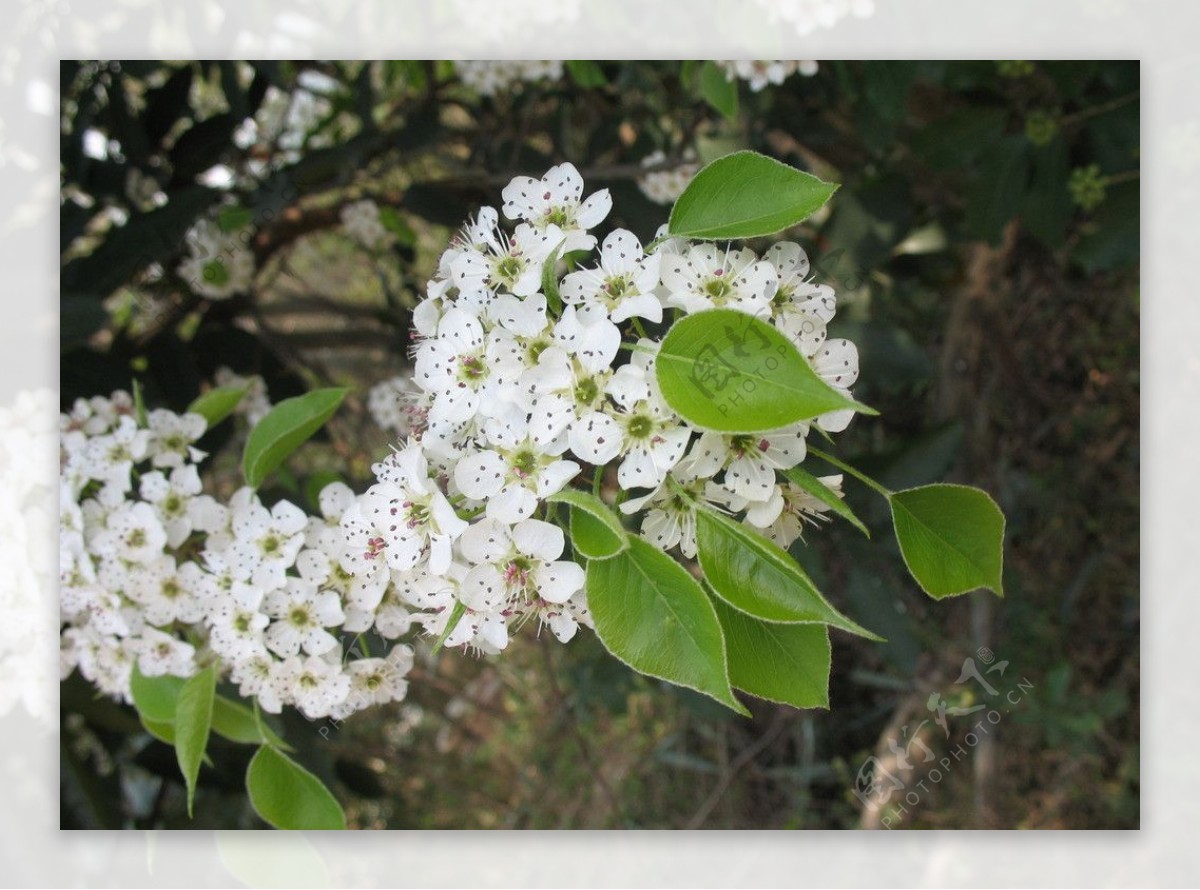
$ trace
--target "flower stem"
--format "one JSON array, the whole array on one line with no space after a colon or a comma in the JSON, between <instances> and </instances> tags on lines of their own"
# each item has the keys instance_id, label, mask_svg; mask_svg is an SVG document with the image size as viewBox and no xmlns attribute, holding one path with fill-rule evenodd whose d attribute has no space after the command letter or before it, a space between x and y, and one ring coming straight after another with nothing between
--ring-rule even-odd
<instances>
[{"instance_id":1,"label":"flower stem","mask_svg":"<svg viewBox=\"0 0 1200 890\"><path fill-rule=\"evenodd\" d=\"M877 492L886 499L890 500L892 492L882 485L854 468L825 452L810 445L807 450L812 455L849 474Z\"/></svg>"}]
</instances>

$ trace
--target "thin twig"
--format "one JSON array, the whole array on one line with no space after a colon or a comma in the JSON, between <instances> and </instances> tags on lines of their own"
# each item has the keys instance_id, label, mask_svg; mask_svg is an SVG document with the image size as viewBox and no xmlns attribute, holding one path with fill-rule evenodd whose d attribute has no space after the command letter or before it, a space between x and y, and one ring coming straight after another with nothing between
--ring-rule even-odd
<instances>
[{"instance_id":1,"label":"thin twig","mask_svg":"<svg viewBox=\"0 0 1200 890\"><path fill-rule=\"evenodd\" d=\"M721 778L718 784L696 811L685 827L690 830L701 828L705 822L739 773L752 761L775 741L783 731L787 724L787 714L782 710L777 710L770 726L755 743L743 749L731 762L728 770Z\"/></svg>"},{"instance_id":2,"label":"thin twig","mask_svg":"<svg viewBox=\"0 0 1200 890\"><path fill-rule=\"evenodd\" d=\"M540 645L545 663L547 676L551 691L561 708L565 711L567 726L578 749L582 760L607 799L611 811L623 825L626 821L624 812L619 799L598 765L590 744L579 728L577 716L565 693L559 684L550 646Z\"/></svg>"}]
</instances>

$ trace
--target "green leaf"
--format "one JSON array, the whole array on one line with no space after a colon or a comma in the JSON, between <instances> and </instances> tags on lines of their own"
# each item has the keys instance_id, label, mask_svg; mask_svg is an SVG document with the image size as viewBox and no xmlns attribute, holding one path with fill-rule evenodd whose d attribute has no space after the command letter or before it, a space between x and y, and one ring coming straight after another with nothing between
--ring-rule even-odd
<instances>
[{"instance_id":1,"label":"green leaf","mask_svg":"<svg viewBox=\"0 0 1200 890\"><path fill-rule=\"evenodd\" d=\"M415 245L417 237L413 230L393 206L384 205L379 207L379 216L381 224L396 237L398 243L404 246L411 247Z\"/></svg>"},{"instance_id":2,"label":"green leaf","mask_svg":"<svg viewBox=\"0 0 1200 890\"><path fill-rule=\"evenodd\" d=\"M723 70L712 61L705 61L701 67L699 75L699 92L708 103L728 120L736 122L738 111L738 85L736 79L729 78Z\"/></svg>"},{"instance_id":3,"label":"green leaf","mask_svg":"<svg viewBox=\"0 0 1200 890\"><path fill-rule=\"evenodd\" d=\"M187 787L187 806L189 817L192 815L195 789L201 763L204 757L212 723L216 678L215 668L210 665L186 681L179 695L176 709L174 729L176 756Z\"/></svg>"},{"instance_id":4,"label":"green leaf","mask_svg":"<svg viewBox=\"0 0 1200 890\"><path fill-rule=\"evenodd\" d=\"M204 417L207 423L207 427L211 429L231 414L236 408L246 394L246 387L225 386L213 388L196 398L187 408L187 413L195 413Z\"/></svg>"},{"instance_id":5,"label":"green leaf","mask_svg":"<svg viewBox=\"0 0 1200 890\"><path fill-rule=\"evenodd\" d=\"M236 232L253 222L254 214L252 210L238 206L232 206L221 209L217 216L217 225L221 232L226 233Z\"/></svg>"},{"instance_id":6,"label":"green leaf","mask_svg":"<svg viewBox=\"0 0 1200 890\"><path fill-rule=\"evenodd\" d=\"M658 383L668 404L683 418L698 427L723 432L756 432L776 429L838 409L851 408L870 415L877 412L837 392L816 374L803 354L775 327L744 313L729 309L714 309L683 317L671 327L662 343L655 363Z\"/></svg>"},{"instance_id":7,"label":"green leaf","mask_svg":"<svg viewBox=\"0 0 1200 890\"><path fill-rule=\"evenodd\" d=\"M134 403L135 413L135 418L139 427L146 428L148 424L147 410L145 405L143 389L139 380L135 377L132 381L132 395Z\"/></svg>"},{"instance_id":8,"label":"green leaf","mask_svg":"<svg viewBox=\"0 0 1200 890\"><path fill-rule=\"evenodd\" d=\"M131 693L135 706L143 720L158 724L174 722L177 703L182 689L186 682L184 678L168 675L149 677L144 676L135 663L133 667L130 681Z\"/></svg>"},{"instance_id":9,"label":"green leaf","mask_svg":"<svg viewBox=\"0 0 1200 890\"><path fill-rule=\"evenodd\" d=\"M594 60L566 60L564 64L572 80L579 86L585 88L601 87L607 84L607 79L599 65Z\"/></svg>"},{"instance_id":10,"label":"green leaf","mask_svg":"<svg viewBox=\"0 0 1200 890\"><path fill-rule=\"evenodd\" d=\"M869 538L871 533L841 497L812 474L800 467L796 466L784 471L785 476L796 485L829 507L832 511L852 524Z\"/></svg>"},{"instance_id":11,"label":"green leaf","mask_svg":"<svg viewBox=\"0 0 1200 890\"><path fill-rule=\"evenodd\" d=\"M278 735L256 717L252 709L236 701L217 694L213 702L212 723L212 731L233 742L244 744L262 744L266 743L285 750L291 750Z\"/></svg>"},{"instance_id":12,"label":"green leaf","mask_svg":"<svg viewBox=\"0 0 1200 890\"><path fill-rule=\"evenodd\" d=\"M547 258L543 265L542 274L542 291L546 298L549 311L556 317L562 314L563 305L558 284L557 271L557 265L560 259L561 249L561 244Z\"/></svg>"},{"instance_id":13,"label":"green leaf","mask_svg":"<svg viewBox=\"0 0 1200 890\"><path fill-rule=\"evenodd\" d=\"M818 624L777 624L760 621L730 607L717 597L713 602L726 639L731 681L735 687L760 698L800 708L828 708L831 655L828 627Z\"/></svg>"},{"instance_id":14,"label":"green leaf","mask_svg":"<svg viewBox=\"0 0 1200 890\"><path fill-rule=\"evenodd\" d=\"M571 509L570 529L572 544L578 552L589 559L604 559L625 551L628 547L628 536L619 519L601 499L589 493L576 489L565 489L548 497L547 502L570 504Z\"/></svg>"},{"instance_id":15,"label":"green leaf","mask_svg":"<svg viewBox=\"0 0 1200 890\"><path fill-rule=\"evenodd\" d=\"M273 827L286 830L345 830L345 818L342 808L334 796L317 777L281 752L269 746L264 746L254 755L247 770L246 785L252 806L261 818Z\"/></svg>"},{"instance_id":16,"label":"green leaf","mask_svg":"<svg viewBox=\"0 0 1200 890\"><path fill-rule=\"evenodd\" d=\"M171 722L165 722L155 721L142 717L141 722L144 729L153 737L169 745L174 746L176 741L174 724Z\"/></svg>"},{"instance_id":17,"label":"green leaf","mask_svg":"<svg viewBox=\"0 0 1200 890\"><path fill-rule=\"evenodd\" d=\"M882 639L842 615L825 600L809 577L788 554L772 542L738 522L707 508L696 510L697 536L699 560L707 581L718 596L735 609L760 620L782 623L828 624L851 633L875 640Z\"/></svg>"},{"instance_id":18,"label":"green leaf","mask_svg":"<svg viewBox=\"0 0 1200 890\"><path fill-rule=\"evenodd\" d=\"M1002 576L1003 542L1005 519L1001 510L987 493L977 488L948 484L934 484L893 493L890 500L895 531L903 557L910 573L928 595L938 599L985 587L1003 597Z\"/></svg>"},{"instance_id":19,"label":"green leaf","mask_svg":"<svg viewBox=\"0 0 1200 890\"><path fill-rule=\"evenodd\" d=\"M729 681L723 635L714 608L697 581L681 565L640 537L630 536L629 549L609 559L595 560L588 563L586 589L596 633L610 653L635 670L708 695L741 714L748 713L733 695Z\"/></svg>"},{"instance_id":20,"label":"green leaf","mask_svg":"<svg viewBox=\"0 0 1200 890\"><path fill-rule=\"evenodd\" d=\"M454 630L465 614L466 610L465 604L460 600L456 600L446 624L443 630L436 641L432 649L433 655L438 652Z\"/></svg>"},{"instance_id":21,"label":"green leaf","mask_svg":"<svg viewBox=\"0 0 1200 890\"><path fill-rule=\"evenodd\" d=\"M250 432L243 456L243 470L248 485L255 488L298 447L320 429L332 416L348 392L347 388L329 388L312 391L304 395L287 399L277 404Z\"/></svg>"},{"instance_id":22,"label":"green leaf","mask_svg":"<svg viewBox=\"0 0 1200 890\"><path fill-rule=\"evenodd\" d=\"M742 239L772 234L797 224L824 205L839 187L756 152L740 151L715 160L700 170L677 200L671 211L668 230L670 235L698 239Z\"/></svg>"},{"instance_id":23,"label":"green leaf","mask_svg":"<svg viewBox=\"0 0 1200 890\"><path fill-rule=\"evenodd\" d=\"M699 65L698 60L684 60L680 62L679 77L679 81L685 88L689 89L693 88Z\"/></svg>"}]
</instances>

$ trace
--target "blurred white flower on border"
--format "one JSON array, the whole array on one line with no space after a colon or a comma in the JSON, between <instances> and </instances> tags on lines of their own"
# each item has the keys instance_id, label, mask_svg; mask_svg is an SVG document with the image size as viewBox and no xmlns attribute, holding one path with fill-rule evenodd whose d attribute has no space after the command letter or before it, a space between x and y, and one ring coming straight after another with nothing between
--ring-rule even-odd
<instances>
[{"instance_id":1,"label":"blurred white flower on border","mask_svg":"<svg viewBox=\"0 0 1200 890\"><path fill-rule=\"evenodd\" d=\"M11 406L0 408L0 546L5 567L0 581L0 717L19 704L40 722L50 723L51 704L56 696L55 598L55 532L57 471L55 443L58 437L57 399L50 389L20 392Z\"/></svg>"}]
</instances>

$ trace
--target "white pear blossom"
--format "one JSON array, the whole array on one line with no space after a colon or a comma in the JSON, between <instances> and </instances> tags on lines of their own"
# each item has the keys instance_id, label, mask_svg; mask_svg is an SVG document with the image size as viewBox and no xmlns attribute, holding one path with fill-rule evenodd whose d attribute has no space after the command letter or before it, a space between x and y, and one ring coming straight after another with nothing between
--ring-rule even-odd
<instances>
[{"instance_id":1,"label":"white pear blossom","mask_svg":"<svg viewBox=\"0 0 1200 890\"><path fill-rule=\"evenodd\" d=\"M859 372L858 351L853 342L845 339L827 340L811 360L814 371L833 389L847 398L851 397L849 387L857 380ZM818 417L814 422L828 433L841 432L848 426L855 412L848 408L829 412Z\"/></svg>"},{"instance_id":2,"label":"white pear blossom","mask_svg":"<svg viewBox=\"0 0 1200 890\"><path fill-rule=\"evenodd\" d=\"M638 238L627 230L618 229L606 237L601 247L599 267L570 273L563 279L561 293L565 302L582 305L597 305L603 308L613 322L620 323L632 317L640 317L655 323L662 322L663 307L655 291L659 283L661 254L646 255Z\"/></svg>"},{"instance_id":3,"label":"white pear blossom","mask_svg":"<svg viewBox=\"0 0 1200 890\"><path fill-rule=\"evenodd\" d=\"M587 232L601 223L612 209L612 199L607 189L603 189L583 199L584 182L577 169L570 162L554 166L539 180L523 176L515 177L502 192L504 216L511 220L525 220L536 229L547 234L561 235L560 240L562 253L593 249L597 240Z\"/></svg>"},{"instance_id":4,"label":"white pear blossom","mask_svg":"<svg viewBox=\"0 0 1200 890\"><path fill-rule=\"evenodd\" d=\"M680 308L690 314L712 308L731 308L762 318L768 318L778 286L778 273L770 262L761 260L749 249L723 250L712 244L704 243L692 247L684 253L665 255L662 261L662 284L666 294L666 305Z\"/></svg>"},{"instance_id":5,"label":"white pear blossom","mask_svg":"<svg viewBox=\"0 0 1200 890\"><path fill-rule=\"evenodd\" d=\"M188 413L181 415L162 409L156 409L148 413L147 424L149 433L146 454L152 458L153 465L159 468L178 467L186 461L194 463L203 459L205 454L191 444L203 435L207 427L205 419L198 414Z\"/></svg>"},{"instance_id":6,"label":"white pear blossom","mask_svg":"<svg viewBox=\"0 0 1200 890\"><path fill-rule=\"evenodd\" d=\"M683 457L692 431L679 420L649 383L645 371L631 364L622 367L610 382L608 390L617 404L584 414L570 430L569 439L572 453L589 463L601 465L622 457L618 472L618 482L622 488L644 487L655 488L664 481L667 472Z\"/></svg>"},{"instance_id":7,"label":"white pear blossom","mask_svg":"<svg viewBox=\"0 0 1200 890\"><path fill-rule=\"evenodd\" d=\"M306 653L320 655L330 651L338 644L337 638L326 629L339 626L345 618L337 594L318 590L317 585L300 578L289 577L284 589L274 590L267 594L264 600L264 610L273 619L265 634L266 647L280 656L295 655L302 647Z\"/></svg>"},{"instance_id":8,"label":"white pear blossom","mask_svg":"<svg viewBox=\"0 0 1200 890\"><path fill-rule=\"evenodd\" d=\"M149 472L142 477L139 490L142 498L153 506L166 532L168 546L174 548L180 547L192 532L193 524L191 513L192 499L203 491L198 471L193 463L175 467L168 478L160 471Z\"/></svg>"},{"instance_id":9,"label":"white pear blossom","mask_svg":"<svg viewBox=\"0 0 1200 890\"><path fill-rule=\"evenodd\" d=\"M493 296L502 290L519 297L525 297L537 292L541 284L544 263L553 251L563 243L564 233L555 224L539 230L528 224L521 224L510 237L497 228L485 234L483 244L466 246L457 253L451 264L451 274L462 298L470 300L474 306L485 307Z\"/></svg>"},{"instance_id":10,"label":"white pear blossom","mask_svg":"<svg viewBox=\"0 0 1200 890\"><path fill-rule=\"evenodd\" d=\"M387 248L395 242L395 236L384 224L381 218L380 209L376 202L370 199L364 199L343 205L339 215L344 231L349 237L369 250L375 251Z\"/></svg>"},{"instance_id":11,"label":"white pear blossom","mask_svg":"<svg viewBox=\"0 0 1200 890\"><path fill-rule=\"evenodd\" d=\"M782 505L778 516L769 523L755 523L763 534L785 549L801 537L805 524L816 526L819 520L827 519L829 506L795 484L790 482L780 485L778 490ZM816 477L827 487L841 497L842 474Z\"/></svg>"},{"instance_id":12,"label":"white pear blossom","mask_svg":"<svg viewBox=\"0 0 1200 890\"><path fill-rule=\"evenodd\" d=\"M485 96L491 96L517 88L522 84L541 81L556 81L562 78L564 64L560 61L548 60L499 60L495 61L454 61L454 68L463 83Z\"/></svg>"},{"instance_id":13,"label":"white pear blossom","mask_svg":"<svg viewBox=\"0 0 1200 890\"><path fill-rule=\"evenodd\" d=\"M223 233L215 221L206 219L197 223L187 236L190 254L178 267L178 274L194 291L212 299L226 299L249 289L255 270L254 256L249 247L249 238L245 232Z\"/></svg>"},{"instance_id":14,"label":"white pear blossom","mask_svg":"<svg viewBox=\"0 0 1200 890\"><path fill-rule=\"evenodd\" d=\"M835 300L832 288L827 285L816 284L806 280L810 270L809 258L800 246L791 242L780 242L769 248L763 258L776 268L779 283L772 304L772 314L776 326L790 337L807 357L812 357L826 340L826 325L835 315Z\"/></svg>"},{"instance_id":15,"label":"white pear blossom","mask_svg":"<svg viewBox=\"0 0 1200 890\"><path fill-rule=\"evenodd\" d=\"M752 434L723 434L706 431L699 437L688 456L691 472L703 478L711 478L724 471L724 485L735 494L748 500L759 500L768 496L776 481L776 470L790 469L802 462L806 454L806 437L809 427L804 422L776 431Z\"/></svg>"},{"instance_id":16,"label":"white pear blossom","mask_svg":"<svg viewBox=\"0 0 1200 890\"><path fill-rule=\"evenodd\" d=\"M283 585L286 570L293 565L303 543L308 518L299 507L285 500L278 501L268 512L251 489L243 488L234 495L231 504L231 520L234 539L229 551L231 561L243 571L248 572L254 585L266 589L273 589Z\"/></svg>"},{"instance_id":17,"label":"white pear blossom","mask_svg":"<svg viewBox=\"0 0 1200 890\"><path fill-rule=\"evenodd\" d=\"M538 520L526 519L512 526L488 519L474 524L465 532L460 545L463 555L473 566L461 584L458 597L471 611L492 613L523 609L541 602L562 605L583 588L584 570L576 563L559 559L565 546L564 534L558 526Z\"/></svg>"},{"instance_id":18,"label":"white pear blossom","mask_svg":"<svg viewBox=\"0 0 1200 890\"><path fill-rule=\"evenodd\" d=\"M701 165L695 161L695 152L689 149L683 154L683 162L667 169L653 169L664 163L667 159L665 154L660 150L653 152L642 159L641 166L652 169L637 179L639 189L649 200L662 205L672 205L684 191L699 170Z\"/></svg>"},{"instance_id":19,"label":"white pear blossom","mask_svg":"<svg viewBox=\"0 0 1200 890\"><path fill-rule=\"evenodd\" d=\"M354 541L361 548L356 552L362 560L373 562L382 553L390 568L401 570L412 569L424 558L428 559L431 572L439 573L446 570L451 558L451 546L467 527L467 523L458 517L444 495L429 477L427 462L418 445L411 445L377 466L376 474L380 481L371 487L361 499L361 518L370 524L375 533L364 542L356 529Z\"/></svg>"},{"instance_id":20,"label":"white pear blossom","mask_svg":"<svg viewBox=\"0 0 1200 890\"><path fill-rule=\"evenodd\" d=\"M798 72L807 77L816 74L818 67L818 62L811 60L789 61L785 60L736 60L734 61L718 61L717 65L721 67L729 80L740 79L748 82L751 90L755 92L761 91L769 85L780 85L789 77Z\"/></svg>"}]
</instances>

